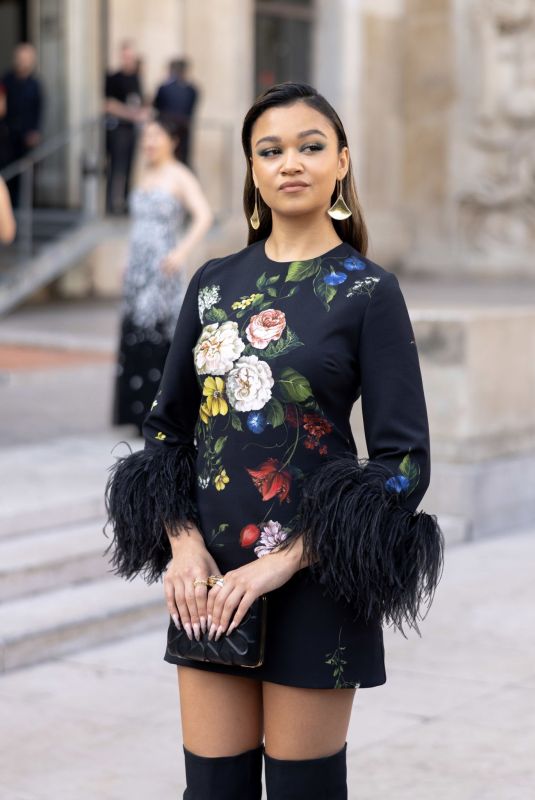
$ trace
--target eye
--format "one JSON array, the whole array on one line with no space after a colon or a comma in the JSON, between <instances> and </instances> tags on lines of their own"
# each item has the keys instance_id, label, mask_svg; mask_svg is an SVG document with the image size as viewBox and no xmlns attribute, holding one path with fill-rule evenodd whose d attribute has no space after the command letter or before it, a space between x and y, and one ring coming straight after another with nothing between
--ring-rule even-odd
<instances>
[{"instance_id":1,"label":"eye","mask_svg":"<svg viewBox=\"0 0 535 800\"><path fill-rule=\"evenodd\" d=\"M314 152L315 151L320 151L324 149L324 145L317 143L310 143L312 144L308 144L304 145L303 150L304 151L308 149Z\"/></svg>"},{"instance_id":2,"label":"eye","mask_svg":"<svg viewBox=\"0 0 535 800\"><path fill-rule=\"evenodd\" d=\"M258 153L259 156L264 157L268 157L274 154L276 154L280 153L280 148L277 148L273 147L275 148L270 148L263 150Z\"/></svg>"}]
</instances>

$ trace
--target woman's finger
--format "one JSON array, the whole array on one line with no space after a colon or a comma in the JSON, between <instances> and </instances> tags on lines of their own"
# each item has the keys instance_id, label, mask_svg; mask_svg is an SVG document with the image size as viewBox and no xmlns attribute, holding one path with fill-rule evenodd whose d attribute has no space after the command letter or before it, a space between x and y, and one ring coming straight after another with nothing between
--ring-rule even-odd
<instances>
[{"instance_id":1,"label":"woman's finger","mask_svg":"<svg viewBox=\"0 0 535 800\"><path fill-rule=\"evenodd\" d=\"M175 600L180 618L180 620L190 640L192 639L192 632L191 621L188 606L186 600L183 581L180 579L176 579L174 586Z\"/></svg>"},{"instance_id":2,"label":"woman's finger","mask_svg":"<svg viewBox=\"0 0 535 800\"><path fill-rule=\"evenodd\" d=\"M185 600L188 608L189 616L189 621L195 637L199 641L200 639L200 618L197 606L196 599L195 588L193 583L194 578L190 576L186 579L185 588Z\"/></svg>"},{"instance_id":3,"label":"woman's finger","mask_svg":"<svg viewBox=\"0 0 535 800\"><path fill-rule=\"evenodd\" d=\"M200 627L202 632L206 633L207 611L207 603L208 587L203 584L196 584L194 592L196 601L196 605L199 615ZM204 576L203 580L207 580Z\"/></svg>"},{"instance_id":4,"label":"woman's finger","mask_svg":"<svg viewBox=\"0 0 535 800\"><path fill-rule=\"evenodd\" d=\"M236 585L232 582L229 583L225 582L223 586L219 588L215 597L212 614L212 624L209 633L209 638L212 639L220 627L224 607L228 597L237 589Z\"/></svg>"},{"instance_id":5,"label":"woman's finger","mask_svg":"<svg viewBox=\"0 0 535 800\"><path fill-rule=\"evenodd\" d=\"M222 609L220 620L215 636L216 642L227 629L233 614L239 605L244 595L243 593L243 589L236 587L227 598Z\"/></svg>"},{"instance_id":6,"label":"woman's finger","mask_svg":"<svg viewBox=\"0 0 535 800\"><path fill-rule=\"evenodd\" d=\"M175 597L175 590L173 582L169 577L164 577L164 592L166 600L166 604L170 615L174 623L179 631L181 628L178 610Z\"/></svg>"},{"instance_id":7,"label":"woman's finger","mask_svg":"<svg viewBox=\"0 0 535 800\"><path fill-rule=\"evenodd\" d=\"M247 593L243 595L243 596L228 628L226 632L227 636L231 634L234 629L238 627L245 617L255 598L255 597Z\"/></svg>"}]
</instances>

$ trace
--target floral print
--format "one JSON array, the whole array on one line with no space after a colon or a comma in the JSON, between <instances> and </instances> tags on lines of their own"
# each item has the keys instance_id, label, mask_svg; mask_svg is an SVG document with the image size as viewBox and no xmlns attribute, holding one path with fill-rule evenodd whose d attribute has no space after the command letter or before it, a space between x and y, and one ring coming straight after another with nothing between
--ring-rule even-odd
<instances>
[{"instance_id":1,"label":"floral print","mask_svg":"<svg viewBox=\"0 0 535 800\"><path fill-rule=\"evenodd\" d=\"M213 307L220 299L220 286L212 285L201 289L198 294L198 303L199 317L202 324L203 318L205 312Z\"/></svg>"},{"instance_id":2,"label":"floral print","mask_svg":"<svg viewBox=\"0 0 535 800\"><path fill-rule=\"evenodd\" d=\"M259 542L254 548L255 554L259 557L269 554L274 551L281 542L287 538L288 531L284 529L278 521L269 520L260 533Z\"/></svg>"},{"instance_id":3,"label":"floral print","mask_svg":"<svg viewBox=\"0 0 535 800\"><path fill-rule=\"evenodd\" d=\"M285 314L281 311L273 309L267 309L257 314L252 316L249 324L246 329L246 334L249 341L256 348L263 349L267 347L270 342L279 340L286 326Z\"/></svg>"},{"instance_id":4,"label":"floral print","mask_svg":"<svg viewBox=\"0 0 535 800\"><path fill-rule=\"evenodd\" d=\"M194 360L198 374L204 374L208 373L218 375L224 374L230 370L234 362L241 354L245 346L244 342L239 337L238 324L233 321L226 321L221 324L217 323L210 324L205 327L194 349Z\"/></svg>"},{"instance_id":5,"label":"floral print","mask_svg":"<svg viewBox=\"0 0 535 800\"><path fill-rule=\"evenodd\" d=\"M344 668L348 662L343 657L343 653L346 649L346 647L340 645L340 640L342 628L339 629L338 645L334 651L326 654L325 664L332 665L333 671L334 684L333 688L358 688L361 683L354 681L346 681L343 676Z\"/></svg>"},{"instance_id":6,"label":"floral print","mask_svg":"<svg viewBox=\"0 0 535 800\"><path fill-rule=\"evenodd\" d=\"M245 411L258 410L264 407L271 398L271 389L274 383L271 370L267 363L258 359L256 355L241 357L229 373L227 379L227 392L231 405L238 411Z\"/></svg>"},{"instance_id":7,"label":"floral print","mask_svg":"<svg viewBox=\"0 0 535 800\"><path fill-rule=\"evenodd\" d=\"M416 461L412 461L408 452L399 465L397 474L387 479L384 485L388 491L398 493L404 493L408 497L415 489L419 482L420 474L420 467Z\"/></svg>"}]
</instances>

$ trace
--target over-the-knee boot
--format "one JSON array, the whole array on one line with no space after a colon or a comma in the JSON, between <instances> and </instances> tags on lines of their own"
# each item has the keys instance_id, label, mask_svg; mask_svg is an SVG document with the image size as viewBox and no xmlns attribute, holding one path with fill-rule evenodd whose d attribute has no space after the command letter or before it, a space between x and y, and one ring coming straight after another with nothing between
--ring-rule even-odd
<instances>
[{"instance_id":1,"label":"over-the-knee boot","mask_svg":"<svg viewBox=\"0 0 535 800\"><path fill-rule=\"evenodd\" d=\"M261 800L262 792L262 757L264 745L262 744L257 747L236 755L216 757L201 756L190 751L183 745L187 787L183 795L183 800L239 800Z\"/></svg>"},{"instance_id":2,"label":"over-the-knee boot","mask_svg":"<svg viewBox=\"0 0 535 800\"><path fill-rule=\"evenodd\" d=\"M264 752L265 766L265 781L268 800L347 800L347 766L346 759L347 741L341 750L329 756L302 760L289 760L273 758Z\"/></svg>"}]
</instances>

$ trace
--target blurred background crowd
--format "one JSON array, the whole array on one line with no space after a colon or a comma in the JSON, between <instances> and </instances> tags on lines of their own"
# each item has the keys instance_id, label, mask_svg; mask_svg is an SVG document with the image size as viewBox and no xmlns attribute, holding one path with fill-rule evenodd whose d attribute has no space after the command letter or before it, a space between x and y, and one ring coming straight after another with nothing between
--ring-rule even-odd
<instances>
[{"instance_id":1,"label":"blurred background crowd","mask_svg":"<svg viewBox=\"0 0 535 800\"><path fill-rule=\"evenodd\" d=\"M240 134L243 116L260 90L284 79L309 82L327 97L345 123L360 198L371 237L370 257L398 275L414 325L427 399L432 445L432 482L421 506L438 515L450 548L513 533L534 524L535 506L535 0L192 0L0 0L0 442L0 477L7 491L0 513L0 557L7 566L0 593L7 601L3 660L6 670L153 626L162 616L161 596L117 594L114 579L105 578L95 532L102 522L102 486L114 444L122 437L140 447L139 424L156 389L188 277L206 259L239 250L246 243L247 225L242 208L244 165ZM97 585L104 607L66 621L63 599L42 623L44 631L55 631L40 648L29 647L13 620L25 620L31 592L53 604L57 574L72 596ZM358 402L352 419L361 455L366 453ZM443 797L523 798L531 795L450 794ZM475 642L486 614L466 622ZM415 797L398 786L392 797ZM473 658L465 641L457 651ZM497 656L491 647L482 662ZM474 576L464 575L463 591Z\"/></svg>"}]
</instances>

